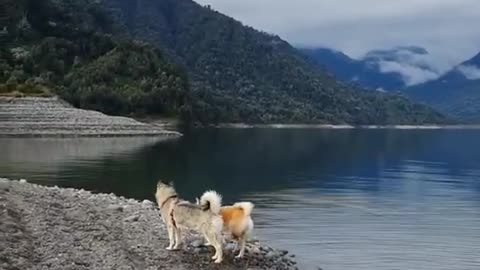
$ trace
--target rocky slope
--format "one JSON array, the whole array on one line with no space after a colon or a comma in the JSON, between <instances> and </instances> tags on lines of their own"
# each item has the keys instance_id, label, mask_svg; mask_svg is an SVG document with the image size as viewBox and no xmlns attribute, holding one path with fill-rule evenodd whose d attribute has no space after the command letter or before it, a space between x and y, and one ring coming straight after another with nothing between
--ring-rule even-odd
<instances>
[{"instance_id":1,"label":"rocky slope","mask_svg":"<svg viewBox=\"0 0 480 270\"><path fill-rule=\"evenodd\" d=\"M201 238L193 234L187 234L184 238L186 245L182 251L166 251L168 240L167 233L154 203L146 200L142 202L115 196L111 194L93 194L87 191L54 187L46 187L28 183L24 180L14 181L0 178L0 244L0 268L5 270L22 269L138 269L187 269L191 270L218 269L298 269L291 257L286 252L255 244L249 244L246 257L239 260L233 260L233 243L226 244L224 262L218 265L211 262L210 258L213 254L213 250L203 247Z\"/></svg>"},{"instance_id":2,"label":"rocky slope","mask_svg":"<svg viewBox=\"0 0 480 270\"><path fill-rule=\"evenodd\" d=\"M0 97L0 136L111 136L158 136L175 137L180 135L179 133L165 130L158 126L145 124L129 118L123 117L112 117L99 112L87 110L77 109L57 98L36 98L31 97L25 98L20 98Z\"/></svg>"}]
</instances>

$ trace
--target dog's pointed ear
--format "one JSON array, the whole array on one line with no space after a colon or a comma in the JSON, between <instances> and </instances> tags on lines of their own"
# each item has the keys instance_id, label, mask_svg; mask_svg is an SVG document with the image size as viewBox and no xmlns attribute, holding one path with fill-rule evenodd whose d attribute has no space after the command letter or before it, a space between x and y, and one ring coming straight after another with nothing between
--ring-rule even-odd
<instances>
[{"instance_id":1,"label":"dog's pointed ear","mask_svg":"<svg viewBox=\"0 0 480 270\"><path fill-rule=\"evenodd\" d=\"M168 186L173 187L174 186L174 182L173 181L169 181Z\"/></svg>"}]
</instances>

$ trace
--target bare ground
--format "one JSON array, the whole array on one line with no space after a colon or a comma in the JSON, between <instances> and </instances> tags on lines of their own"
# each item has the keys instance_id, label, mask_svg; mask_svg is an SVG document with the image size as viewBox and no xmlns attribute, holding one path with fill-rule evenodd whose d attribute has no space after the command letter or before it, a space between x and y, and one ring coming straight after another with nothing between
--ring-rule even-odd
<instances>
[{"instance_id":1,"label":"bare ground","mask_svg":"<svg viewBox=\"0 0 480 270\"><path fill-rule=\"evenodd\" d=\"M127 117L111 116L95 111L79 109L73 107L57 97L44 98L36 97L15 98L9 97L0 97L0 137L110 137L133 136L157 136L174 138L182 135L180 133L166 130L165 126L143 123Z\"/></svg>"}]
</instances>

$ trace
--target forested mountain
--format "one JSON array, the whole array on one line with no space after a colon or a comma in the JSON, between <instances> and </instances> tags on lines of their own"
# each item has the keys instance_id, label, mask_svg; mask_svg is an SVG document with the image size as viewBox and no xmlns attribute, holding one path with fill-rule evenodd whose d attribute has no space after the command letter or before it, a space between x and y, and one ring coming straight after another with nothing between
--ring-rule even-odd
<instances>
[{"instance_id":1,"label":"forested mountain","mask_svg":"<svg viewBox=\"0 0 480 270\"><path fill-rule=\"evenodd\" d=\"M480 122L480 52L479 54L455 67L451 70L436 80L408 88L405 91L411 98L428 104L447 114L449 114L462 120Z\"/></svg>"},{"instance_id":2,"label":"forested mountain","mask_svg":"<svg viewBox=\"0 0 480 270\"><path fill-rule=\"evenodd\" d=\"M441 123L446 120L442 115L425 106L411 103L405 98L370 91L354 90L350 85L339 83L331 76L315 67L299 52L277 36L260 32L207 7L203 7L190 0L64 0L1 0L0 20L5 27L1 32L2 47L0 64L5 71L0 76L1 92L56 92L78 107L96 109L112 114L140 113L170 115L182 115L184 119L204 123L232 122L268 123L273 122L294 123L406 124Z\"/></svg>"}]
</instances>

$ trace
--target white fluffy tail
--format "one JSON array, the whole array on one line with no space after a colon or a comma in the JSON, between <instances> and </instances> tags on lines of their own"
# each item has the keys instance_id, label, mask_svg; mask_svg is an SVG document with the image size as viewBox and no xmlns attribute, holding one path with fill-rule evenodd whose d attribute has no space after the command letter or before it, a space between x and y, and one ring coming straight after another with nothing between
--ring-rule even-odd
<instances>
[{"instance_id":1,"label":"white fluffy tail","mask_svg":"<svg viewBox=\"0 0 480 270\"><path fill-rule=\"evenodd\" d=\"M245 216L250 216L252 211L254 207L254 204L250 202L238 202L233 205L234 207L238 207L244 210Z\"/></svg>"},{"instance_id":2,"label":"white fluffy tail","mask_svg":"<svg viewBox=\"0 0 480 270\"><path fill-rule=\"evenodd\" d=\"M200 201L200 205L206 210L210 210L212 213L219 214L221 207L221 202L222 198L221 195L214 191L207 191L201 196Z\"/></svg>"}]
</instances>

